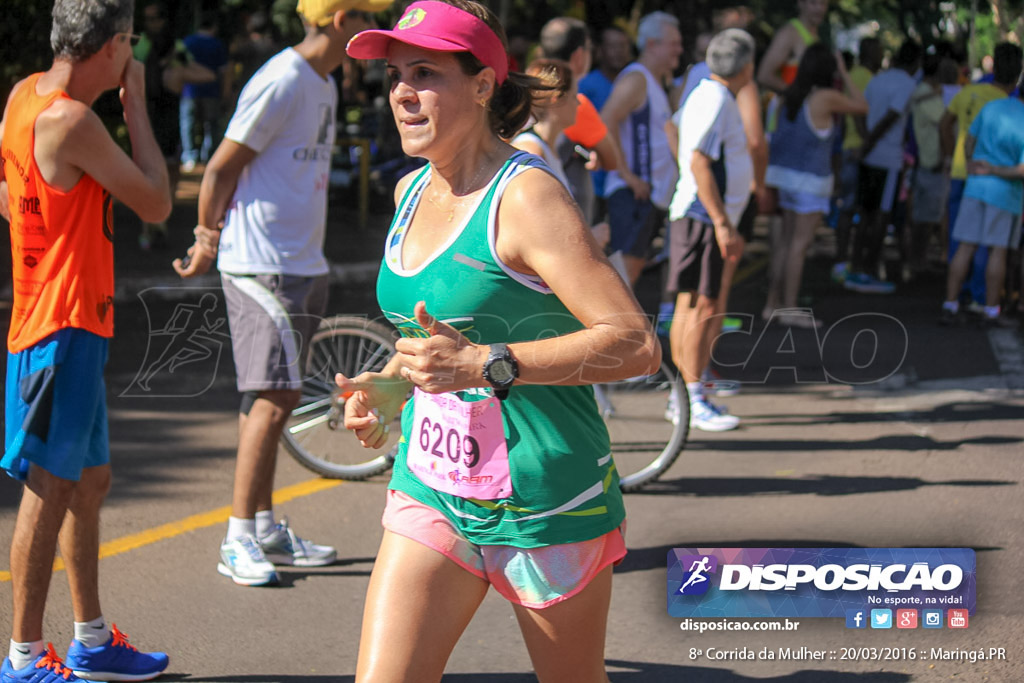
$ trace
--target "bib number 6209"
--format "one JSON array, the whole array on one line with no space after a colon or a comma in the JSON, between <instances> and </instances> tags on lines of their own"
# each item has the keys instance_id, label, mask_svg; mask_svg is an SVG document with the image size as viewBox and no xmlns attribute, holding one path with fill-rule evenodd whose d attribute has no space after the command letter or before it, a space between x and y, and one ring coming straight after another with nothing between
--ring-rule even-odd
<instances>
[{"instance_id":1,"label":"bib number 6209","mask_svg":"<svg viewBox=\"0 0 1024 683\"><path fill-rule=\"evenodd\" d=\"M423 452L442 458L446 457L454 463L458 463L461 459L466 468L473 468L480 460L480 447L478 442L474 437L462 434L454 428L445 429L441 424L432 421L427 417L422 417L419 432L419 444Z\"/></svg>"}]
</instances>

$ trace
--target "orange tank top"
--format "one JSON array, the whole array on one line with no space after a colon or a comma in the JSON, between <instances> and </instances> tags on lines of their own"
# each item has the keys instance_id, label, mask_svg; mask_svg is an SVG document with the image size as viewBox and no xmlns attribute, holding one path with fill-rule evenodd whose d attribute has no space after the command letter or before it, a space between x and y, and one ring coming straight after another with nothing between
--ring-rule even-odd
<instances>
[{"instance_id":1,"label":"orange tank top","mask_svg":"<svg viewBox=\"0 0 1024 683\"><path fill-rule=\"evenodd\" d=\"M34 74L27 79L10 100L3 139L0 145L9 195L14 297L8 341L9 352L17 353L35 344L54 332L69 327L83 329L103 337L113 336L113 296L114 292L112 210L111 196L90 175L84 174L70 191L65 192L49 185L42 176L34 158L35 124L38 116L57 99L70 97L60 89L41 96L35 93L40 74Z\"/></svg>"}]
</instances>

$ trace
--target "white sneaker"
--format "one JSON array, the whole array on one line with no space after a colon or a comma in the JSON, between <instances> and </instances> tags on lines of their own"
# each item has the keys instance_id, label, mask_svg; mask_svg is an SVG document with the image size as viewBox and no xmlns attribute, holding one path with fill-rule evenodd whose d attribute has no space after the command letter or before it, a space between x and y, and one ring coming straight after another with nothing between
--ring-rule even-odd
<instances>
[{"instance_id":1,"label":"white sneaker","mask_svg":"<svg viewBox=\"0 0 1024 683\"><path fill-rule=\"evenodd\" d=\"M258 541L268 562L279 565L290 565L302 567L315 567L329 565L336 561L337 553L335 548L328 546L316 544L308 540L300 538L289 526L286 518L275 525L273 529L265 536Z\"/></svg>"},{"instance_id":2,"label":"white sneaker","mask_svg":"<svg viewBox=\"0 0 1024 683\"><path fill-rule=\"evenodd\" d=\"M278 582L278 576L274 567L266 558L260 546L253 535L246 535L241 537L223 541L220 550L221 561L217 568L219 573L232 579L236 584L248 586L258 586Z\"/></svg>"},{"instance_id":3,"label":"white sneaker","mask_svg":"<svg viewBox=\"0 0 1024 683\"><path fill-rule=\"evenodd\" d=\"M675 391L670 391L664 414L664 419L674 425L678 425L680 421L680 410Z\"/></svg>"},{"instance_id":4,"label":"white sneaker","mask_svg":"<svg viewBox=\"0 0 1024 683\"><path fill-rule=\"evenodd\" d=\"M740 422L739 417L720 412L703 397L690 403L690 426L705 431L718 432L731 430L737 428Z\"/></svg>"}]
</instances>

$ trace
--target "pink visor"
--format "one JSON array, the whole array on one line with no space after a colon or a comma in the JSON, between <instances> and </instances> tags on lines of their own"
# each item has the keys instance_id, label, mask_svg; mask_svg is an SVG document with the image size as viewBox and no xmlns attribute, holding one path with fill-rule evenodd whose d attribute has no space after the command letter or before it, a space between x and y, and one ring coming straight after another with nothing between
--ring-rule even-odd
<instances>
[{"instance_id":1,"label":"pink visor","mask_svg":"<svg viewBox=\"0 0 1024 683\"><path fill-rule=\"evenodd\" d=\"M469 52L485 65L494 69L498 85L504 83L508 74L508 57L500 39L486 23L469 13L448 4L434 0L421 0L410 5L392 30L368 30L359 33L352 38L346 48L349 56L359 59L375 59L386 58L389 45L394 40L426 49L444 52Z\"/></svg>"}]
</instances>

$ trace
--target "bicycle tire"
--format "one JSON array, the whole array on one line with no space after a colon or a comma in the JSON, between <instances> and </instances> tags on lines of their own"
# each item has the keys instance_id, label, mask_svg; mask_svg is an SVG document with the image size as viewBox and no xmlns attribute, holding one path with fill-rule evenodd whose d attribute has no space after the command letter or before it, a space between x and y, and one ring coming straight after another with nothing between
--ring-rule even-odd
<instances>
[{"instance_id":1,"label":"bicycle tire","mask_svg":"<svg viewBox=\"0 0 1024 683\"><path fill-rule=\"evenodd\" d=\"M676 369L667 359L663 359L658 371L652 374L603 385L596 389L596 397L610 434L612 454L620 476L620 489L625 492L635 491L656 480L672 466L684 450L689 430L689 398L685 384ZM674 395L677 419L671 420L669 395Z\"/></svg>"},{"instance_id":2,"label":"bicycle tire","mask_svg":"<svg viewBox=\"0 0 1024 683\"><path fill-rule=\"evenodd\" d=\"M281 441L288 452L304 467L326 478L350 480L362 480L387 471L393 464L400 430L393 424L390 449L383 454L363 448L343 426L344 397L340 395L334 381L335 374L339 372L351 378L365 371L380 371L395 353L396 331L387 325L356 316L336 316L322 320L312 339L303 380L302 397L284 430Z\"/></svg>"}]
</instances>

